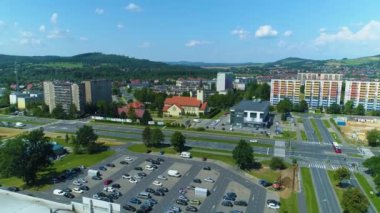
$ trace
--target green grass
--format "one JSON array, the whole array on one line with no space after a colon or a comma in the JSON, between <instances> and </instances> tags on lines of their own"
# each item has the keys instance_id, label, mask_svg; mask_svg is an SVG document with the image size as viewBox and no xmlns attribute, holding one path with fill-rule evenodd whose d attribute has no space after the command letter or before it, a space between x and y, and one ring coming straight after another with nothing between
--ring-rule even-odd
<instances>
[{"instance_id":1,"label":"green grass","mask_svg":"<svg viewBox=\"0 0 380 213\"><path fill-rule=\"evenodd\" d=\"M276 139L283 139L287 140L288 139L295 140L297 139L297 135L295 131L282 131L284 132L280 135L277 135L273 137Z\"/></svg>"},{"instance_id":2,"label":"green grass","mask_svg":"<svg viewBox=\"0 0 380 213\"><path fill-rule=\"evenodd\" d=\"M319 211L319 207L317 201L316 195L311 175L310 170L309 168L301 168L302 181L303 187L304 192L307 206L307 209L309 213L318 213Z\"/></svg>"},{"instance_id":3,"label":"green grass","mask_svg":"<svg viewBox=\"0 0 380 213\"><path fill-rule=\"evenodd\" d=\"M280 211L282 213L296 213L300 212L298 210L297 193L292 193L290 197L286 199L285 198L281 198L280 200L281 204Z\"/></svg>"},{"instance_id":4,"label":"green grass","mask_svg":"<svg viewBox=\"0 0 380 213\"><path fill-rule=\"evenodd\" d=\"M370 200L376 209L378 213L379 211L380 213L380 198L374 195L372 195L371 196L370 191L374 191L367 181L365 177L361 174L357 173L355 173L355 177L356 177L359 183L362 187L364 189L365 193Z\"/></svg>"},{"instance_id":5,"label":"green grass","mask_svg":"<svg viewBox=\"0 0 380 213\"><path fill-rule=\"evenodd\" d=\"M194 157L198 157L200 158L207 157L207 159L217 160L223 162L232 166L236 165L233 159L231 154L231 156L226 155L222 155L213 153L200 152L196 151L191 151L191 155Z\"/></svg>"},{"instance_id":6,"label":"green grass","mask_svg":"<svg viewBox=\"0 0 380 213\"><path fill-rule=\"evenodd\" d=\"M348 153L350 154L346 154L349 156L355 158L363 158L363 156L359 154L354 154Z\"/></svg>"},{"instance_id":7,"label":"green grass","mask_svg":"<svg viewBox=\"0 0 380 213\"><path fill-rule=\"evenodd\" d=\"M146 153L147 151L147 149L144 144L134 144L130 146L129 145L128 150L129 150L133 152L142 153ZM166 146L162 146L164 147L158 148L155 147L149 148L152 152L158 152L162 151L167 154L175 154L177 153L172 147Z\"/></svg>"},{"instance_id":8,"label":"green grass","mask_svg":"<svg viewBox=\"0 0 380 213\"><path fill-rule=\"evenodd\" d=\"M337 133L333 132L329 132L332 137L334 140L335 141L338 143L342 143L342 142L338 136Z\"/></svg>"},{"instance_id":9,"label":"green grass","mask_svg":"<svg viewBox=\"0 0 380 213\"><path fill-rule=\"evenodd\" d=\"M307 136L305 131L303 130L301 130L301 136L303 141L307 141Z\"/></svg>"},{"instance_id":10,"label":"green grass","mask_svg":"<svg viewBox=\"0 0 380 213\"><path fill-rule=\"evenodd\" d=\"M330 128L331 126L329 121L327 120L322 119L322 121L326 128Z\"/></svg>"},{"instance_id":11,"label":"green grass","mask_svg":"<svg viewBox=\"0 0 380 213\"><path fill-rule=\"evenodd\" d=\"M310 121L311 123L315 133L319 141L319 142L323 141L322 135L321 134L316 123L315 119L310 119Z\"/></svg>"},{"instance_id":12,"label":"green grass","mask_svg":"<svg viewBox=\"0 0 380 213\"><path fill-rule=\"evenodd\" d=\"M187 139L191 140L195 140L203 142L214 142L221 143L234 144L238 144L238 141L224 140L218 139L214 139L199 137L187 137ZM269 144L255 143L249 143L251 146L258 147L272 148L273 146L273 144Z\"/></svg>"},{"instance_id":13,"label":"green grass","mask_svg":"<svg viewBox=\"0 0 380 213\"><path fill-rule=\"evenodd\" d=\"M303 118L298 118L296 119L297 123L303 123Z\"/></svg>"},{"instance_id":14,"label":"green grass","mask_svg":"<svg viewBox=\"0 0 380 213\"><path fill-rule=\"evenodd\" d=\"M338 198L338 200L342 206L343 196L343 194L345 190L346 189L341 188L338 186L339 182L340 181L335 180L334 177L334 171L332 171L328 170L327 172L331 183L336 194Z\"/></svg>"}]
</instances>

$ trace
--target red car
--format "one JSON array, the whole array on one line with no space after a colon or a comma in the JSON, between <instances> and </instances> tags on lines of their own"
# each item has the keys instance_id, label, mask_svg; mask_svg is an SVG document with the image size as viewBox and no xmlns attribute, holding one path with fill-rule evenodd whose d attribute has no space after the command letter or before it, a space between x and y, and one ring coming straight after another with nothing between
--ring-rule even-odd
<instances>
[{"instance_id":1,"label":"red car","mask_svg":"<svg viewBox=\"0 0 380 213\"><path fill-rule=\"evenodd\" d=\"M107 179L103 181L104 185L108 185L112 183L113 181L111 179Z\"/></svg>"}]
</instances>

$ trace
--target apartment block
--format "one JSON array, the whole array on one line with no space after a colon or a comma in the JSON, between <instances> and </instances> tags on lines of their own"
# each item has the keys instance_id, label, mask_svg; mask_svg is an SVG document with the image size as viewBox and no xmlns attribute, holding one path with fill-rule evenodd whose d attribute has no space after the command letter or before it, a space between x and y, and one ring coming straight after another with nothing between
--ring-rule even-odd
<instances>
[{"instance_id":1,"label":"apartment block","mask_svg":"<svg viewBox=\"0 0 380 213\"><path fill-rule=\"evenodd\" d=\"M308 104L309 107L328 107L332 104L335 103L340 104L341 93L342 85L342 81L326 80L306 80L305 83L305 100Z\"/></svg>"},{"instance_id":2,"label":"apartment block","mask_svg":"<svg viewBox=\"0 0 380 213\"><path fill-rule=\"evenodd\" d=\"M380 82L362 81L346 81L345 90L344 103L348 102L349 101L353 101L355 107L359 105L360 104L362 104L366 110L380 110L380 97L378 97L380 94Z\"/></svg>"},{"instance_id":3,"label":"apartment block","mask_svg":"<svg viewBox=\"0 0 380 213\"><path fill-rule=\"evenodd\" d=\"M216 86L217 92L222 92L220 93L226 92L226 90L234 88L233 87L233 81L234 77L232 72L219 72L218 74L217 72L217 77Z\"/></svg>"},{"instance_id":4,"label":"apartment block","mask_svg":"<svg viewBox=\"0 0 380 213\"><path fill-rule=\"evenodd\" d=\"M301 81L301 85L305 85L305 81L308 80L327 80L342 81L343 79L343 74L327 73L298 73L297 76L297 80L299 80Z\"/></svg>"},{"instance_id":5,"label":"apartment block","mask_svg":"<svg viewBox=\"0 0 380 213\"><path fill-rule=\"evenodd\" d=\"M112 102L112 82L108 80L89 80L83 82L85 86L85 92L86 102L89 103L93 103L95 104L101 101L108 103Z\"/></svg>"},{"instance_id":6,"label":"apartment block","mask_svg":"<svg viewBox=\"0 0 380 213\"><path fill-rule=\"evenodd\" d=\"M277 103L281 101L281 100L288 99L294 104L298 104L300 100L300 81L298 80L294 80L276 79L271 79L271 83L270 103L273 105L279 104Z\"/></svg>"},{"instance_id":7,"label":"apartment block","mask_svg":"<svg viewBox=\"0 0 380 213\"><path fill-rule=\"evenodd\" d=\"M49 106L49 111L52 112L57 105L61 105L64 111L68 113L73 103L78 111L83 112L85 103L85 87L83 83L77 84L65 81L43 81L44 93L44 100L45 104Z\"/></svg>"}]
</instances>

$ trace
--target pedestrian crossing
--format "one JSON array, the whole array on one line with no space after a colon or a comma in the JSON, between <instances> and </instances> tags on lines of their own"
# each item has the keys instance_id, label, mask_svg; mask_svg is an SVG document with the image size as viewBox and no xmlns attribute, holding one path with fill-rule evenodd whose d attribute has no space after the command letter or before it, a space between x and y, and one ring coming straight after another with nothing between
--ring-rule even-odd
<instances>
[{"instance_id":1,"label":"pedestrian crossing","mask_svg":"<svg viewBox=\"0 0 380 213\"><path fill-rule=\"evenodd\" d=\"M351 166L342 165L336 164L332 164L321 162L314 162L310 163L306 162L299 162L299 165L302 167L316 168L330 170L336 170L342 167L346 167L348 169L352 172L354 172L355 171L355 167Z\"/></svg>"}]
</instances>

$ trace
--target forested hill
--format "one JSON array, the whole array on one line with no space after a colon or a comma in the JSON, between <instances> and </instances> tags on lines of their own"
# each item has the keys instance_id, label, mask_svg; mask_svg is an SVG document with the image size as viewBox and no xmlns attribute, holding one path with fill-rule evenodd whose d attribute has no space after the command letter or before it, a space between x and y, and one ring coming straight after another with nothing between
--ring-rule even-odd
<instances>
[{"instance_id":1,"label":"forested hill","mask_svg":"<svg viewBox=\"0 0 380 213\"><path fill-rule=\"evenodd\" d=\"M15 63L19 74L20 82L24 82L59 79L70 80L75 80L79 81L85 79L105 78L110 79L124 79L137 78L142 79L146 78L150 79L155 78L161 79L168 78L177 78L181 76L197 76L210 77L215 75L215 71L205 70L199 67L178 65L170 65L165 63L149 61L150 60L137 59L119 55L96 53L87 53L69 57L51 56L22 56L0 55L0 83L8 83L15 82Z\"/></svg>"}]
</instances>

